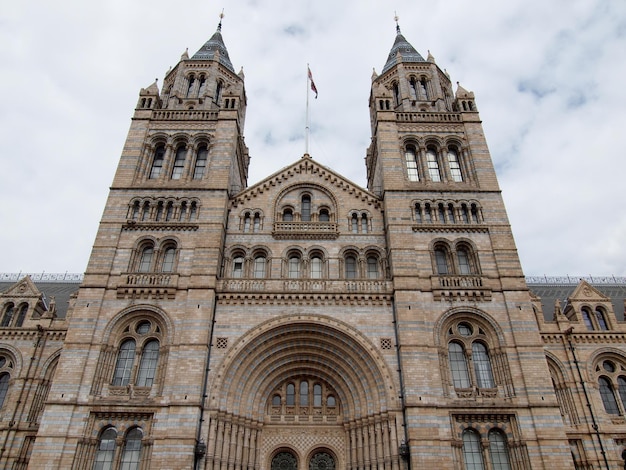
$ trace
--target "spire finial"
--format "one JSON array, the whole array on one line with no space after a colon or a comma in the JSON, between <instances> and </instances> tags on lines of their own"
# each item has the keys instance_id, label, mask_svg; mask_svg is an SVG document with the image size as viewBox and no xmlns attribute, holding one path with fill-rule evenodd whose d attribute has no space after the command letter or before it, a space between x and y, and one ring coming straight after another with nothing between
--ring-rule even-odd
<instances>
[{"instance_id":1,"label":"spire finial","mask_svg":"<svg viewBox=\"0 0 626 470\"><path fill-rule=\"evenodd\" d=\"M396 23L396 28L397 34L401 34L399 23L399 18L396 12L394 10L394 19Z\"/></svg>"},{"instance_id":2,"label":"spire finial","mask_svg":"<svg viewBox=\"0 0 626 470\"><path fill-rule=\"evenodd\" d=\"M224 9L222 9L222 11L219 16L220 19L217 30L220 31L221 31L222 25L222 20L224 17Z\"/></svg>"}]
</instances>

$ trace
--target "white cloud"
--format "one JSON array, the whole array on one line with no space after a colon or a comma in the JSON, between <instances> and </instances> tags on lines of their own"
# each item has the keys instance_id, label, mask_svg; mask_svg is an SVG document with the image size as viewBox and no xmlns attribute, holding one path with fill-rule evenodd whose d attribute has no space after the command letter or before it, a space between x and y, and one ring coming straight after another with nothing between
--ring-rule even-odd
<instances>
[{"instance_id":1,"label":"white cloud","mask_svg":"<svg viewBox=\"0 0 626 470\"><path fill-rule=\"evenodd\" d=\"M311 102L313 157L364 186L365 180L364 156L370 137L368 102L372 68L381 71L395 36L393 12L398 11L403 34L425 57L429 49L454 80L475 93L525 271L529 274L626 274L625 218L621 203L621 180L626 166L620 138L626 123L622 107L626 100L622 77L626 68L626 4L607 0L543 1L437 0L426 6L410 0L395 0L387 5L371 0L296 2L292 0L254 1L235 0L226 6L223 36L236 71L244 65L248 103L245 136L252 158L249 180L251 184L299 158L304 151L305 64L310 63L321 96ZM0 271L82 271L85 267L139 91L175 64L187 46L193 55L216 29L219 9L198 0L184 0L173 6L163 0L128 2L113 0L91 3L74 0L56 4L37 0L8 4L0 14L3 105L0 109L0 191L2 196L0 241L4 247Z\"/></svg>"}]
</instances>

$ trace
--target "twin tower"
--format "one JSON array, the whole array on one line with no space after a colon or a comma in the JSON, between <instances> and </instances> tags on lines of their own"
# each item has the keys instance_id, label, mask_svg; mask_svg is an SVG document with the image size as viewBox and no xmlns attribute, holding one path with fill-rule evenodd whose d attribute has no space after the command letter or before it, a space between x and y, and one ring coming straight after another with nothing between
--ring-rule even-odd
<instances>
[{"instance_id":1,"label":"twin tower","mask_svg":"<svg viewBox=\"0 0 626 470\"><path fill-rule=\"evenodd\" d=\"M31 449L21 453L19 429L4 457L36 469L176 469L265 470L544 469L574 468L559 406L550 375L533 300L527 289L473 94L453 84L429 53L425 59L398 31L381 73L373 75L369 104L372 138L366 153L367 188L362 188L307 155L294 157L294 163L250 186L248 181L249 153L243 137L247 102L243 73L234 71L220 28L195 55L185 53L161 83L141 90L82 285L69 307L60 354Z\"/></svg>"}]
</instances>

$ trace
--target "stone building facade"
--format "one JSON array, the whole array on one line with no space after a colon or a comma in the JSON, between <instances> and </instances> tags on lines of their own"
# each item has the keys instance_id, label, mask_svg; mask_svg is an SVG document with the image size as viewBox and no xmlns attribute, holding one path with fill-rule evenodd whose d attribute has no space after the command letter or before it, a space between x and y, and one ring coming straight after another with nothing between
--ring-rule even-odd
<instances>
[{"instance_id":1,"label":"stone building facade","mask_svg":"<svg viewBox=\"0 0 626 470\"><path fill-rule=\"evenodd\" d=\"M613 297L583 280L548 308L524 277L473 94L453 84L429 54L425 60L399 31L381 73L373 75L369 106L373 139L366 155L367 188L362 188L307 155L255 184L248 186L249 156L243 133L247 102L243 72L235 73L220 28L194 56L184 54L158 90L156 84L142 89L82 284L38 285L29 276L4 285L0 299L1 467L20 469L346 469L363 470L440 469L621 468L626 435L626 363L623 285Z\"/></svg>"}]
</instances>

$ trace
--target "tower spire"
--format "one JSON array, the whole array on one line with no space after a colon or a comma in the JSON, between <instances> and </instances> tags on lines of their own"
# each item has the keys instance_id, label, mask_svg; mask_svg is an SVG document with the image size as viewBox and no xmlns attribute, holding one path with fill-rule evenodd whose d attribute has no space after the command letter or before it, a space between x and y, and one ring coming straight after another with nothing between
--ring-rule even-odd
<instances>
[{"instance_id":1,"label":"tower spire","mask_svg":"<svg viewBox=\"0 0 626 470\"><path fill-rule=\"evenodd\" d=\"M222 20L224 17L224 10L223 8L219 16L220 19L218 24L217 31L220 31L221 33L222 25Z\"/></svg>"},{"instance_id":2,"label":"tower spire","mask_svg":"<svg viewBox=\"0 0 626 470\"><path fill-rule=\"evenodd\" d=\"M396 23L396 30L397 34L401 34L401 32L399 24L399 17L395 11L394 12L394 19Z\"/></svg>"}]
</instances>

